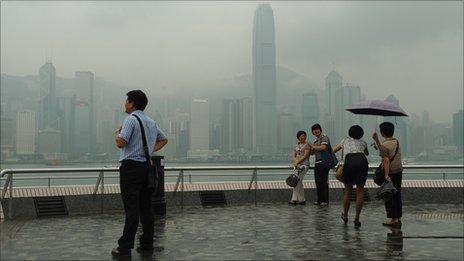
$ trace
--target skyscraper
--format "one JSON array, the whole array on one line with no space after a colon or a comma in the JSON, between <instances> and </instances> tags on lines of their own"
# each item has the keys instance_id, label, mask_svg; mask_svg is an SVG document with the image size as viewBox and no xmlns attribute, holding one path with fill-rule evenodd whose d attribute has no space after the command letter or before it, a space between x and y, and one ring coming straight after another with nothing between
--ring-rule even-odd
<instances>
[{"instance_id":1,"label":"skyscraper","mask_svg":"<svg viewBox=\"0 0 464 261\"><path fill-rule=\"evenodd\" d=\"M42 66L40 67L39 72L39 126L38 126L40 130L47 128L55 129L55 130L59 129L59 124L57 115L56 100L56 88L55 84L56 78L56 70L51 62L47 62Z\"/></svg>"},{"instance_id":2,"label":"skyscraper","mask_svg":"<svg viewBox=\"0 0 464 261\"><path fill-rule=\"evenodd\" d=\"M190 128L190 137L189 139L190 143L188 155L198 155L202 156L208 153L209 149L210 134L209 121L209 104L207 100L199 99L195 99L191 101Z\"/></svg>"},{"instance_id":3,"label":"skyscraper","mask_svg":"<svg viewBox=\"0 0 464 261\"><path fill-rule=\"evenodd\" d=\"M464 130L463 132L464 126L464 111L460 110L459 112L453 114L453 125L452 123L453 129L453 137L455 145L458 147L458 152L463 153L463 142Z\"/></svg>"},{"instance_id":4,"label":"skyscraper","mask_svg":"<svg viewBox=\"0 0 464 261\"><path fill-rule=\"evenodd\" d=\"M74 84L76 97L75 118L75 139L74 141L76 146L75 148L77 153L80 154L95 152L96 134L96 129L94 107L94 74L91 72L84 71L75 73Z\"/></svg>"},{"instance_id":5,"label":"skyscraper","mask_svg":"<svg viewBox=\"0 0 464 261\"><path fill-rule=\"evenodd\" d=\"M224 99L223 102L222 125L222 145L221 152L224 153L234 152L237 151L239 144L240 125L239 124L239 101L234 99Z\"/></svg>"},{"instance_id":6,"label":"skyscraper","mask_svg":"<svg viewBox=\"0 0 464 261\"><path fill-rule=\"evenodd\" d=\"M252 98L246 97L239 100L239 123L240 127L239 144L239 148L244 151L249 152L252 150L253 140L253 105Z\"/></svg>"},{"instance_id":7,"label":"skyscraper","mask_svg":"<svg viewBox=\"0 0 464 261\"><path fill-rule=\"evenodd\" d=\"M277 142L279 151L285 153L289 153L296 142L295 122L295 118L294 114L288 113L282 113L279 115L278 124L278 140Z\"/></svg>"},{"instance_id":8,"label":"skyscraper","mask_svg":"<svg viewBox=\"0 0 464 261\"><path fill-rule=\"evenodd\" d=\"M276 151L277 137L277 123L276 100L276 57L275 38L273 10L269 4L261 4L255 9L253 32L252 65L253 69L252 73L253 77L254 97L254 124L253 133L255 149L257 153L273 153Z\"/></svg>"},{"instance_id":9,"label":"skyscraper","mask_svg":"<svg viewBox=\"0 0 464 261\"><path fill-rule=\"evenodd\" d=\"M324 108L325 106L324 116L325 120L323 128L323 132L327 134L329 138L334 139L336 134L336 94L338 90L342 88L342 78L339 73L335 71L331 71L325 79L325 101Z\"/></svg>"},{"instance_id":10,"label":"skyscraper","mask_svg":"<svg viewBox=\"0 0 464 261\"><path fill-rule=\"evenodd\" d=\"M36 115L34 111L25 110L23 111L18 111L16 118L16 154L24 156L28 155L31 156L35 154L36 148L36 138L37 132L36 119Z\"/></svg>"},{"instance_id":11,"label":"skyscraper","mask_svg":"<svg viewBox=\"0 0 464 261\"><path fill-rule=\"evenodd\" d=\"M303 94L302 99L301 113L302 117L302 121L300 125L300 129L305 131L309 131L311 130L311 126L317 123L321 123L319 121L319 106L318 102L317 95L315 92L308 92ZM311 137L309 132L307 137Z\"/></svg>"},{"instance_id":12,"label":"skyscraper","mask_svg":"<svg viewBox=\"0 0 464 261\"><path fill-rule=\"evenodd\" d=\"M391 123L395 124L395 136L399 141L402 147L401 146L401 151L403 156L408 156L410 152L411 148L410 142L409 127L409 123L407 119L403 117L384 117L385 121L393 122ZM398 106L400 106L399 100L393 95L389 95L386 99L386 101L390 102L397 105ZM429 142L431 141L426 141Z\"/></svg>"},{"instance_id":13,"label":"skyscraper","mask_svg":"<svg viewBox=\"0 0 464 261\"><path fill-rule=\"evenodd\" d=\"M361 98L361 94L360 87L356 86L347 85L337 89L335 95L335 136L332 136L333 142L337 142L344 138L348 136L348 129L353 125L357 125L361 124L360 116L347 111L345 109L354 104L359 102Z\"/></svg>"}]
</instances>

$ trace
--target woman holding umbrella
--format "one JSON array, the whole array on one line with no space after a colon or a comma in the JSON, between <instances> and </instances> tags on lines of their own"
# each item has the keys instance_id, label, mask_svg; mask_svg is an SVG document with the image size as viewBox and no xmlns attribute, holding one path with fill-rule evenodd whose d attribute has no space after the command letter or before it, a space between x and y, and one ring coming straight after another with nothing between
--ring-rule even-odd
<instances>
[{"instance_id":1,"label":"woman holding umbrella","mask_svg":"<svg viewBox=\"0 0 464 261\"><path fill-rule=\"evenodd\" d=\"M377 132L373 133L372 138L379 149L382 160L385 176L385 180L392 182L397 191L393 196L393 198L385 203L385 206L388 220L382 225L396 228L401 227L402 207L401 187L402 179L402 171L403 169L400 145L397 139L393 138L395 127L391 122L384 122L379 125L381 135L384 139L384 143L380 143ZM375 100L367 100L351 106L346 110L355 114L384 116L407 116L403 109L396 104L387 101Z\"/></svg>"}]
</instances>

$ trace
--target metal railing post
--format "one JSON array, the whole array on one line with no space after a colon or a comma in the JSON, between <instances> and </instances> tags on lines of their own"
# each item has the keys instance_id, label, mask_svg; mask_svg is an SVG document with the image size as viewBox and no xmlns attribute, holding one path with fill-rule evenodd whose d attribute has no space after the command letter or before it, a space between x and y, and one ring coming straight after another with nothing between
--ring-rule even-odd
<instances>
[{"instance_id":1,"label":"metal railing post","mask_svg":"<svg viewBox=\"0 0 464 261\"><path fill-rule=\"evenodd\" d=\"M103 177L103 173L104 172L100 171L99 176L98 176L96 184L92 195L95 197L95 195L96 195L102 179Z\"/></svg>"},{"instance_id":2,"label":"metal railing post","mask_svg":"<svg viewBox=\"0 0 464 261\"><path fill-rule=\"evenodd\" d=\"M443 180L447 180L445 178L445 173L443 171L442 175L443 173Z\"/></svg>"},{"instance_id":3,"label":"metal railing post","mask_svg":"<svg viewBox=\"0 0 464 261\"><path fill-rule=\"evenodd\" d=\"M258 184L258 180L257 169L254 170L255 182L255 189L254 196L255 202L255 206L257 206L257 194Z\"/></svg>"},{"instance_id":4,"label":"metal railing post","mask_svg":"<svg viewBox=\"0 0 464 261\"><path fill-rule=\"evenodd\" d=\"M184 200L184 172L185 171L181 170L181 175L180 173L181 177L181 207L183 210Z\"/></svg>"},{"instance_id":5,"label":"metal railing post","mask_svg":"<svg viewBox=\"0 0 464 261\"><path fill-rule=\"evenodd\" d=\"M100 171L101 181L101 185L100 189L101 193L101 213L103 213L104 203L104 171Z\"/></svg>"},{"instance_id":6,"label":"metal railing post","mask_svg":"<svg viewBox=\"0 0 464 261\"><path fill-rule=\"evenodd\" d=\"M48 176L48 188L52 187L51 186L51 178L52 177Z\"/></svg>"},{"instance_id":7,"label":"metal railing post","mask_svg":"<svg viewBox=\"0 0 464 261\"><path fill-rule=\"evenodd\" d=\"M12 209L13 199L13 173L11 173L9 174L10 178L10 184L9 191L10 193L9 198L9 218L12 219L13 215L12 216L13 207Z\"/></svg>"}]
</instances>

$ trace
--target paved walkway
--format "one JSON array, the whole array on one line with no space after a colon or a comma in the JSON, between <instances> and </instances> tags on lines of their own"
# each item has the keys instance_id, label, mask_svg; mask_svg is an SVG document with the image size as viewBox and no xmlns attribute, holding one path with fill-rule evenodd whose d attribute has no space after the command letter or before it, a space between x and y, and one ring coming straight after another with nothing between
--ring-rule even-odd
<instances>
[{"instance_id":1,"label":"paved walkway","mask_svg":"<svg viewBox=\"0 0 464 261\"><path fill-rule=\"evenodd\" d=\"M378 202L369 202L366 207L361 219L362 225L360 229L355 229L352 222L353 209L348 226L344 226L340 218L341 204L333 204L324 210L312 205L302 206L291 206L283 204L205 208L199 207L187 207L183 210L169 208L167 217L156 221L155 253L149 258L141 256L133 250L132 260L158 259L162 260L185 259L191 260L250 259L268 259L291 260L301 259L322 260L345 259L353 260L364 259L380 260L389 259L446 260L463 260L463 205L421 205L404 207L403 229L394 231L381 226L385 214L383 206ZM5 221L0 225L1 237L0 260L111 260L110 250L114 247L123 227L123 213L107 213L109 214Z\"/></svg>"}]
</instances>

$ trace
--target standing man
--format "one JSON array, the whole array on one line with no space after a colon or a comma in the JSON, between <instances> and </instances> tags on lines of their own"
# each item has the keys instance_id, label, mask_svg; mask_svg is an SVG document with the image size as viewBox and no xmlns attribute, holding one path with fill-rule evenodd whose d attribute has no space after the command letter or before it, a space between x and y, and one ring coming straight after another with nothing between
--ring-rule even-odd
<instances>
[{"instance_id":1,"label":"standing man","mask_svg":"<svg viewBox=\"0 0 464 261\"><path fill-rule=\"evenodd\" d=\"M157 151L164 147L168 141L165 135L160 129L157 123L147 116L143 112L148 103L147 95L140 90L134 90L127 93L127 98L125 102L125 111L128 115L125 119L122 126L115 131L115 142L117 147L121 149L120 164L120 189L125 212L125 221L123 233L118 242L118 247L113 249L111 252L113 256L127 256L131 254L140 217L143 233L140 237L140 247L136 248L140 252L148 252L153 251L154 221L154 216L151 203L151 197L154 190L147 187L148 175L148 163L145 156L143 144L141 128L136 116L139 117L143 125L149 152Z\"/></svg>"},{"instance_id":2,"label":"standing man","mask_svg":"<svg viewBox=\"0 0 464 261\"><path fill-rule=\"evenodd\" d=\"M330 144L330 140L326 135L322 133L322 127L318 124L314 124L311 128L312 133L316 138L313 144L312 148L315 155L315 169L314 176L316 185L317 201L313 203L320 206L324 207L328 206L329 200L329 196L328 175L330 168L324 160L323 153L327 153L329 149Z\"/></svg>"}]
</instances>

